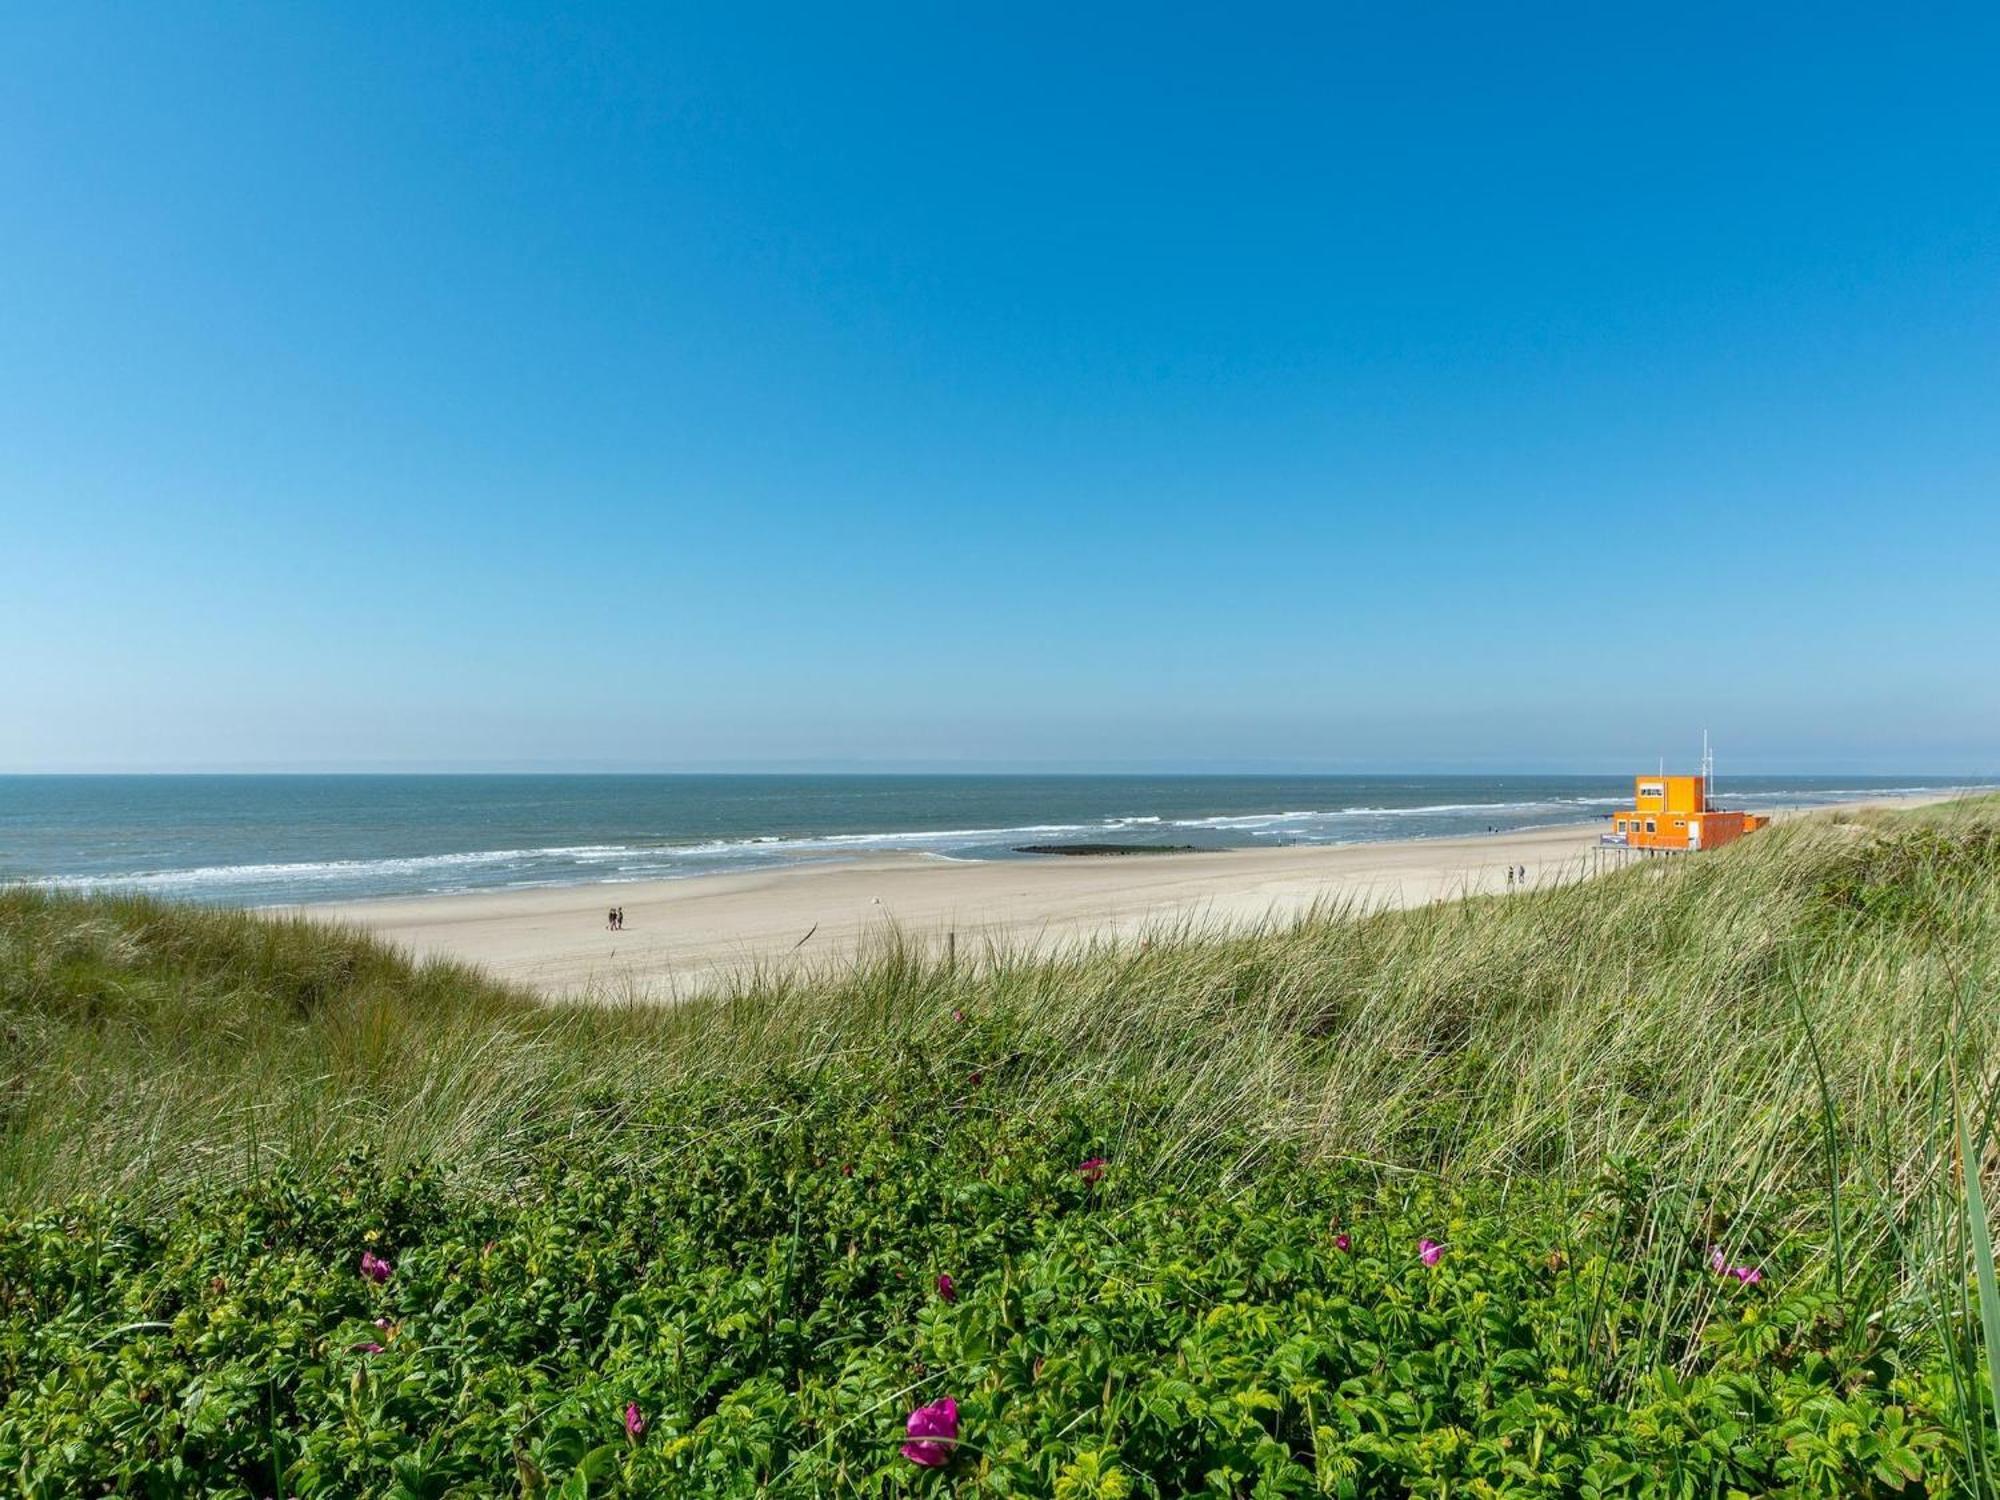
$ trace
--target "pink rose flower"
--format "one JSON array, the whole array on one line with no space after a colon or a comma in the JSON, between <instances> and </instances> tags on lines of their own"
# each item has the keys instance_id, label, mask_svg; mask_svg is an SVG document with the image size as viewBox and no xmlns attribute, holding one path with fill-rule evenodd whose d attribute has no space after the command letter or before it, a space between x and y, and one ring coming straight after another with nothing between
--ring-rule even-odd
<instances>
[{"instance_id":1,"label":"pink rose flower","mask_svg":"<svg viewBox=\"0 0 2000 1500\"><path fill-rule=\"evenodd\" d=\"M958 1410L954 1399L947 1396L938 1401L915 1409L907 1417L906 1428L909 1440L899 1448L902 1456L921 1467L938 1468L948 1463L959 1436Z\"/></svg>"}]
</instances>

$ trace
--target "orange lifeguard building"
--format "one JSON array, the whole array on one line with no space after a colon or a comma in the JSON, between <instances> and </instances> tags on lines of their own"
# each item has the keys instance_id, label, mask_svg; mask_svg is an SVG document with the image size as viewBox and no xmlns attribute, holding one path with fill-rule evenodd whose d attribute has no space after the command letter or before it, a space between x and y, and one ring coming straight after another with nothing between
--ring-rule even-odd
<instances>
[{"instance_id":1,"label":"orange lifeguard building","mask_svg":"<svg viewBox=\"0 0 2000 1500\"><path fill-rule=\"evenodd\" d=\"M1656 851L1688 852L1719 847L1768 824L1769 817L1747 812L1716 809L1710 805L1708 775L1663 775L1635 777L1634 807L1612 813L1612 829L1600 838L1604 846Z\"/></svg>"}]
</instances>

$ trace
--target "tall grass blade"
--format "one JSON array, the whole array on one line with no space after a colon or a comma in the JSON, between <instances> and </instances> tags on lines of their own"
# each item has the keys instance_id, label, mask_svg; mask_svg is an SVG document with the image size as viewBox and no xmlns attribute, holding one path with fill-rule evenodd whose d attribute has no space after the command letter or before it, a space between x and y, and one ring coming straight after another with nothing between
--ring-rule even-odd
<instances>
[{"instance_id":1,"label":"tall grass blade","mask_svg":"<svg viewBox=\"0 0 2000 1500\"><path fill-rule=\"evenodd\" d=\"M1815 1072L1820 1102L1820 1120L1825 1161L1836 1292L1844 1295L1846 1287L1846 1262L1840 1199L1840 1178L1837 1112L1815 1029L1798 979L1794 975L1789 986L1802 1026Z\"/></svg>"},{"instance_id":2,"label":"tall grass blade","mask_svg":"<svg viewBox=\"0 0 2000 1500\"><path fill-rule=\"evenodd\" d=\"M1957 1124L1971 1247L1978 1290L1980 1320L1986 1358L1990 1400L1994 1414L1996 1432L2000 1432L2000 1281L1996 1281L1993 1244L1981 1180L1980 1160L1962 1113Z\"/></svg>"}]
</instances>

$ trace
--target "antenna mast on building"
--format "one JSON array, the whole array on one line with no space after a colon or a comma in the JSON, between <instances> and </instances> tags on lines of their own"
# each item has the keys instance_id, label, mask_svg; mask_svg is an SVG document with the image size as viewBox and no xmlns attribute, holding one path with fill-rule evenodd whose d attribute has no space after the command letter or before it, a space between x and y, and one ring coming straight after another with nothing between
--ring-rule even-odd
<instances>
[{"instance_id":1,"label":"antenna mast on building","mask_svg":"<svg viewBox=\"0 0 2000 1500\"><path fill-rule=\"evenodd\" d=\"M1703 812L1710 810L1713 804L1713 757L1708 732L1705 728L1703 738L1702 768L1703 784Z\"/></svg>"}]
</instances>

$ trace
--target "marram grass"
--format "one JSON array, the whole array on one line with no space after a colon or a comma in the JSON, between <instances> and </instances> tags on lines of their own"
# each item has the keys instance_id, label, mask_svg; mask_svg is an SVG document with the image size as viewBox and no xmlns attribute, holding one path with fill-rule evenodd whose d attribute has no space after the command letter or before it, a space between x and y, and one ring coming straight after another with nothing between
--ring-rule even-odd
<instances>
[{"instance_id":1,"label":"marram grass","mask_svg":"<svg viewBox=\"0 0 2000 1500\"><path fill-rule=\"evenodd\" d=\"M1245 936L1185 928L1058 955L943 955L889 940L852 968L756 977L687 1005L545 1005L449 964L411 965L363 937L309 924L127 900L0 894L0 1467L28 1493L61 1494L78 1475L149 1493L654 1493L1471 1494L1982 1493L1996 1472L1979 1261L2000 1018L2000 801L1906 813L1825 815L1774 828L1721 852L1529 892L1377 915L1339 909ZM945 1465L898 1455L904 1415L949 1395L964 1431ZM355 1270L364 1248L400 1267L379 1285Z\"/></svg>"}]
</instances>

